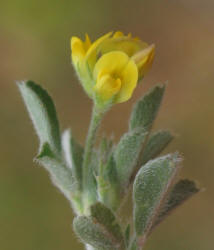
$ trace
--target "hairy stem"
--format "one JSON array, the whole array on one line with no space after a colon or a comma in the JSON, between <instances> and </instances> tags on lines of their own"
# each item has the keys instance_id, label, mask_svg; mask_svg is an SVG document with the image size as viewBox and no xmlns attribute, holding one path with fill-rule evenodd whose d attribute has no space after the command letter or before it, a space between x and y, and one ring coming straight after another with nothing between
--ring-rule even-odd
<instances>
[{"instance_id":1,"label":"hairy stem","mask_svg":"<svg viewBox=\"0 0 214 250\"><path fill-rule=\"evenodd\" d=\"M104 112L100 110L95 106L93 108L90 124L86 141L85 146L84 156L83 165L83 191L90 194L91 191L93 194L93 190L90 190L93 182L93 172L91 164L94 147L96 140L96 136L98 129L100 123L104 114Z\"/></svg>"}]
</instances>

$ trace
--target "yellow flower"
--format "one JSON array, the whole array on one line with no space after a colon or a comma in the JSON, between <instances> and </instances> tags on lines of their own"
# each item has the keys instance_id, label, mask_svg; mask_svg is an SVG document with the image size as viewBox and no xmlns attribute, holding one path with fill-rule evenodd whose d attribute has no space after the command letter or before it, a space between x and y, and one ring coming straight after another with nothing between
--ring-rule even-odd
<instances>
[{"instance_id":1,"label":"yellow flower","mask_svg":"<svg viewBox=\"0 0 214 250\"><path fill-rule=\"evenodd\" d=\"M112 51L107 53L100 57L100 58L95 65L93 73L94 79L96 79L96 83L94 87L96 93L105 101L106 101L112 98L112 96L116 96L114 102L118 103L123 102L127 100L131 97L133 91L136 86L138 78L138 71L137 66L134 61L129 58L128 55L121 51Z\"/></svg>"},{"instance_id":2,"label":"yellow flower","mask_svg":"<svg viewBox=\"0 0 214 250\"><path fill-rule=\"evenodd\" d=\"M101 37L92 43L88 35L86 35L85 42L76 37L72 37L71 41L72 57L72 62L86 92L99 106L104 106L115 103L119 103L127 101L131 96L138 82L150 68L154 57L154 45L149 45L137 38L133 38L131 34L125 35L120 31L113 33L111 32Z\"/></svg>"}]
</instances>

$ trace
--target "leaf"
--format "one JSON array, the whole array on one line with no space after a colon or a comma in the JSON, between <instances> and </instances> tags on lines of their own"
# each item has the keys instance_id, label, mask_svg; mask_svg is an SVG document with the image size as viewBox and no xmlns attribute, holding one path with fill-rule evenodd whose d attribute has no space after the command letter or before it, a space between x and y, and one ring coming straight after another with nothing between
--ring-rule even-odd
<instances>
[{"instance_id":1,"label":"leaf","mask_svg":"<svg viewBox=\"0 0 214 250\"><path fill-rule=\"evenodd\" d=\"M81 186L82 178L82 169L83 157L83 153L84 149L77 143L72 135L70 130L65 130L62 136L62 145L64 153L65 159L69 168L70 168L73 174L73 175L79 186Z\"/></svg>"},{"instance_id":2,"label":"leaf","mask_svg":"<svg viewBox=\"0 0 214 250\"><path fill-rule=\"evenodd\" d=\"M108 207L115 211L118 207L120 203L120 190L117 173L115 159L114 161L113 155L111 155L108 160L108 161L103 167L103 171L100 171L100 175L98 175L96 179L97 181L97 191L100 202L101 201Z\"/></svg>"},{"instance_id":3,"label":"leaf","mask_svg":"<svg viewBox=\"0 0 214 250\"><path fill-rule=\"evenodd\" d=\"M136 129L138 130L131 131L123 135L118 144L115 150L114 154L116 165L118 177L121 184L121 186L123 186L127 184L132 174L135 169L142 147L146 137L146 132L142 129Z\"/></svg>"},{"instance_id":4,"label":"leaf","mask_svg":"<svg viewBox=\"0 0 214 250\"><path fill-rule=\"evenodd\" d=\"M102 165L106 163L111 155L112 154L113 142L112 138L108 139L105 137L104 136L101 140L99 150L99 160ZM100 169L101 171L102 173L102 169Z\"/></svg>"},{"instance_id":5,"label":"leaf","mask_svg":"<svg viewBox=\"0 0 214 250\"><path fill-rule=\"evenodd\" d=\"M21 94L24 100L26 106L31 118L36 131L39 137L40 141L40 147L47 142L50 146L52 151L56 152L60 152L61 148L59 126L56 113L55 107L53 103L51 98L45 90L38 85L31 81L23 82L18 84Z\"/></svg>"},{"instance_id":6,"label":"leaf","mask_svg":"<svg viewBox=\"0 0 214 250\"><path fill-rule=\"evenodd\" d=\"M142 236L147 234L151 227L159 212L161 205L164 201L169 190L179 169L178 164L179 158L177 154L167 155L148 162L147 164L142 167L137 174L134 184L133 196L134 202L134 218L135 230L138 236Z\"/></svg>"},{"instance_id":7,"label":"leaf","mask_svg":"<svg viewBox=\"0 0 214 250\"><path fill-rule=\"evenodd\" d=\"M111 249L116 250L114 244L99 224L94 223L91 218L90 218L86 216L79 216L74 219L73 224L74 231L81 240L83 243L88 244L99 250L109 250Z\"/></svg>"},{"instance_id":8,"label":"leaf","mask_svg":"<svg viewBox=\"0 0 214 250\"><path fill-rule=\"evenodd\" d=\"M107 163L104 166L104 167L102 175L103 175L104 179L108 180L111 185L116 185L117 187L118 181L118 176L116 166L116 164L113 153L109 156Z\"/></svg>"},{"instance_id":9,"label":"leaf","mask_svg":"<svg viewBox=\"0 0 214 250\"><path fill-rule=\"evenodd\" d=\"M90 217L83 216L75 218L73 223L75 231L80 238L84 243L92 245L95 248L101 250L124 250L124 240L121 228L116 219L115 215L111 211L111 210L99 202L98 202L90 207L90 211L91 215Z\"/></svg>"},{"instance_id":10,"label":"leaf","mask_svg":"<svg viewBox=\"0 0 214 250\"><path fill-rule=\"evenodd\" d=\"M148 140L148 141L145 146L141 160L141 165L144 165L145 163L159 155L172 140L173 139L173 135L168 131L159 131L157 132L152 134Z\"/></svg>"},{"instance_id":11,"label":"leaf","mask_svg":"<svg viewBox=\"0 0 214 250\"><path fill-rule=\"evenodd\" d=\"M103 229L103 225L101 225L95 221L91 218L86 216L80 216L75 218L73 222L73 226L74 230L77 235L83 242L83 243L88 244L94 247L95 249L100 250L117 250L121 249L122 250L112 238L108 231L105 230L105 226Z\"/></svg>"},{"instance_id":12,"label":"leaf","mask_svg":"<svg viewBox=\"0 0 214 250\"><path fill-rule=\"evenodd\" d=\"M37 161L47 169L51 176L53 182L65 195L70 201L71 198L71 192L75 190L75 182L70 169L66 167L63 163L61 159L56 158L50 147L48 143L45 143L42 148L40 154L36 157L36 161Z\"/></svg>"},{"instance_id":13,"label":"leaf","mask_svg":"<svg viewBox=\"0 0 214 250\"><path fill-rule=\"evenodd\" d=\"M153 228L159 224L161 222L169 215L172 214L170 213L179 206L181 205L187 200L200 191L195 182L187 179L184 179L177 182L170 193L168 198L166 202L162 208L159 215L156 220L153 226Z\"/></svg>"},{"instance_id":14,"label":"leaf","mask_svg":"<svg viewBox=\"0 0 214 250\"><path fill-rule=\"evenodd\" d=\"M136 103L133 109L130 120L129 125L130 130L133 130L140 127L145 129L146 131L150 129L154 120L155 120L158 111L162 100L165 89L165 85L158 85L153 88L142 98Z\"/></svg>"},{"instance_id":15,"label":"leaf","mask_svg":"<svg viewBox=\"0 0 214 250\"><path fill-rule=\"evenodd\" d=\"M110 209L103 204L99 202L98 202L93 205L92 205L90 209L91 213L91 217L98 223L104 227L106 231L108 231L111 236L118 245L119 247L123 249L124 247L124 240L122 231L120 226L117 221L115 216Z\"/></svg>"}]
</instances>

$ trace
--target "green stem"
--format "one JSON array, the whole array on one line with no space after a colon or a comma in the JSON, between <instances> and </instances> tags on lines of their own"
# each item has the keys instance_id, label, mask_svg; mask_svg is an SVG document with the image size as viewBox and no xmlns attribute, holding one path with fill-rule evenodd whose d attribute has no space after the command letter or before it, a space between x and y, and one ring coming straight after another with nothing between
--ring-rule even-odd
<instances>
[{"instance_id":1,"label":"green stem","mask_svg":"<svg viewBox=\"0 0 214 250\"><path fill-rule=\"evenodd\" d=\"M96 140L96 136L99 125L104 114L104 112L103 111L98 109L95 105L93 108L91 119L91 120L86 141L85 146L84 156L83 165L83 191L90 194L90 193L94 191L90 189L93 189L93 171L91 168L91 163L94 147Z\"/></svg>"}]
</instances>

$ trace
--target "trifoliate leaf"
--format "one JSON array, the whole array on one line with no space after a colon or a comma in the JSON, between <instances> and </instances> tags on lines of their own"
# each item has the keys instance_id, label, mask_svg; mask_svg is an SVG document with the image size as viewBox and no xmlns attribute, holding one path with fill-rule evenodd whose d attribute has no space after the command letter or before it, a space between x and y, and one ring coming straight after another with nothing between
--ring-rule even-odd
<instances>
[{"instance_id":1,"label":"trifoliate leaf","mask_svg":"<svg viewBox=\"0 0 214 250\"><path fill-rule=\"evenodd\" d=\"M177 154L167 155L148 162L148 163L141 168L137 174L134 184L133 196L134 202L134 222L136 234L140 236L146 235L149 231L157 216L158 216L161 205L165 200L167 192L168 192L177 173L179 168L178 165L179 158Z\"/></svg>"},{"instance_id":2,"label":"trifoliate leaf","mask_svg":"<svg viewBox=\"0 0 214 250\"><path fill-rule=\"evenodd\" d=\"M173 135L169 132L171 131L159 131L155 133L154 133L149 137L148 141L145 146L140 162L141 162L141 165L144 165L145 163L159 155L172 140L173 139Z\"/></svg>"},{"instance_id":3,"label":"trifoliate leaf","mask_svg":"<svg viewBox=\"0 0 214 250\"><path fill-rule=\"evenodd\" d=\"M151 128L152 124L155 119L161 103L165 89L165 85L158 85L153 88L141 99L136 103L133 109L130 120L129 125L130 130L133 130L140 127L146 129L144 130L148 130Z\"/></svg>"},{"instance_id":4,"label":"trifoliate leaf","mask_svg":"<svg viewBox=\"0 0 214 250\"><path fill-rule=\"evenodd\" d=\"M51 148L52 151L56 152L60 152L61 148L59 126L54 105L51 98L45 90L38 85L31 81L23 82L18 84L21 93L28 111L32 120L33 124L38 135L40 140L40 146L47 142Z\"/></svg>"}]
</instances>

